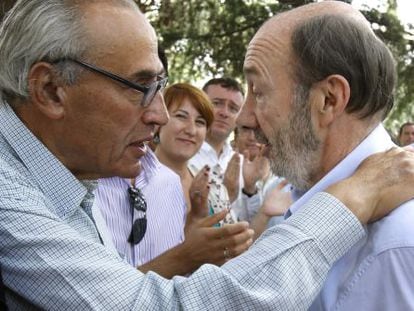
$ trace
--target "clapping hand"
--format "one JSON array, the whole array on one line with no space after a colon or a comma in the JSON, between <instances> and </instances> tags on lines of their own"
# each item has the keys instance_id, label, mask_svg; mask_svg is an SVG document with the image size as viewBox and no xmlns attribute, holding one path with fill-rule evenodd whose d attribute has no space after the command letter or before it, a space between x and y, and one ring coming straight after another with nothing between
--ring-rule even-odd
<instances>
[{"instance_id":1,"label":"clapping hand","mask_svg":"<svg viewBox=\"0 0 414 311\"><path fill-rule=\"evenodd\" d=\"M232 157L228 164L227 168L224 174L223 182L227 190L229 196L230 202L234 202L237 198L239 194L240 188L240 155L236 152Z\"/></svg>"},{"instance_id":2,"label":"clapping hand","mask_svg":"<svg viewBox=\"0 0 414 311\"><path fill-rule=\"evenodd\" d=\"M259 211L268 217L279 216L284 215L284 214L290 206L292 204L292 200L291 193L283 190L284 187L288 184L288 180L282 180L275 188L268 192L262 205Z\"/></svg>"},{"instance_id":3,"label":"clapping hand","mask_svg":"<svg viewBox=\"0 0 414 311\"><path fill-rule=\"evenodd\" d=\"M246 149L243 153L244 157L242 173L243 173L244 185L244 190L249 193L254 193L256 190L256 185L257 181L262 180L269 174L270 170L269 160L263 155L264 148L261 145L261 150L259 154L251 158L249 150Z\"/></svg>"},{"instance_id":4,"label":"clapping hand","mask_svg":"<svg viewBox=\"0 0 414 311\"><path fill-rule=\"evenodd\" d=\"M187 221L191 221L195 218L202 218L208 216L208 206L209 184L209 177L210 167L206 165L202 168L194 178L190 186L189 192L191 207L189 212L187 216Z\"/></svg>"}]
</instances>

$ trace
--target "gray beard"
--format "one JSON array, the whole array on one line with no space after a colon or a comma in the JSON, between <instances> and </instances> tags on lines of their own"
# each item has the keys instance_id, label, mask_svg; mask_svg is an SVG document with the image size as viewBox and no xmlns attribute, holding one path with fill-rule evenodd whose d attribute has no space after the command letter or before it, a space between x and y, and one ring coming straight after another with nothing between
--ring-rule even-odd
<instances>
[{"instance_id":1,"label":"gray beard","mask_svg":"<svg viewBox=\"0 0 414 311\"><path fill-rule=\"evenodd\" d=\"M310 108L308 100L308 92L297 89L294 96L293 109L286 126L275 131L269 139L271 145L270 156L271 169L275 175L282 176L286 178L291 184L301 191L306 191L313 186L316 173L318 169L318 165L320 158L320 140L318 139L312 126Z\"/></svg>"}]
</instances>

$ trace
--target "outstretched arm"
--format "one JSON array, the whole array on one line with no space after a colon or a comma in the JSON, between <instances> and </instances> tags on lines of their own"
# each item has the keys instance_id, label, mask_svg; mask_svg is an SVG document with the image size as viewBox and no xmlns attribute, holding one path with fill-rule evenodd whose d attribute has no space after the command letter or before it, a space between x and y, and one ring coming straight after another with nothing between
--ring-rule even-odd
<instances>
[{"instance_id":1,"label":"outstretched arm","mask_svg":"<svg viewBox=\"0 0 414 311\"><path fill-rule=\"evenodd\" d=\"M5 287L22 297L14 302L30 301L39 308L76 310L84 308L92 310L134 309L165 310L224 309L228 310L307 309L318 292L333 262L339 258L365 234L361 224L385 214L414 195L414 157L406 151L382 153L385 158L364 162L351 180L344 181L329 189L329 193L319 193L285 222L266 231L248 251L220 267L205 264L188 278L177 277L167 280L152 272L143 274L128 265L102 245L82 235L49 212L47 200L41 193L25 186L30 183L21 176L7 171L7 167L2 167L0 177L0 237L0 260ZM362 192L361 187L367 191L373 191L380 194L379 199L365 194L357 201L349 194ZM331 194L348 203L346 207ZM367 184L367 176L374 176L371 183Z\"/></svg>"}]
</instances>

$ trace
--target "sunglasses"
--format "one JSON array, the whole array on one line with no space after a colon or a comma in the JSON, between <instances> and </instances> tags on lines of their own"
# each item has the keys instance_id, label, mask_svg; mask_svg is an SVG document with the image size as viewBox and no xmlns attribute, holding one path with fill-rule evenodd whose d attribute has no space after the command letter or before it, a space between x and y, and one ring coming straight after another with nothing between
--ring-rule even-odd
<instances>
[{"instance_id":1,"label":"sunglasses","mask_svg":"<svg viewBox=\"0 0 414 311\"><path fill-rule=\"evenodd\" d=\"M131 233L128 239L128 242L134 245L138 244L143 238L146 232L147 226L147 220L146 216L147 204L144 197L143 193L137 188L131 185L128 189L129 200L130 202L131 208L140 212L143 214L142 217L136 219L133 223Z\"/></svg>"}]
</instances>

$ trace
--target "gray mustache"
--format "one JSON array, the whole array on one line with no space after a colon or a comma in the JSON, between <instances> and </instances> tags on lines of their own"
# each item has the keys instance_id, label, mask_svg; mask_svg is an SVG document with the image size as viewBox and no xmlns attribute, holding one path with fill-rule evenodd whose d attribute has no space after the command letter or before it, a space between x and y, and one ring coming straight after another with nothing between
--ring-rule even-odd
<instances>
[{"instance_id":1,"label":"gray mustache","mask_svg":"<svg viewBox=\"0 0 414 311\"><path fill-rule=\"evenodd\" d=\"M259 144L260 143L266 145L270 144L269 143L268 139L265 136L261 130L257 129L254 131L255 137Z\"/></svg>"}]
</instances>

